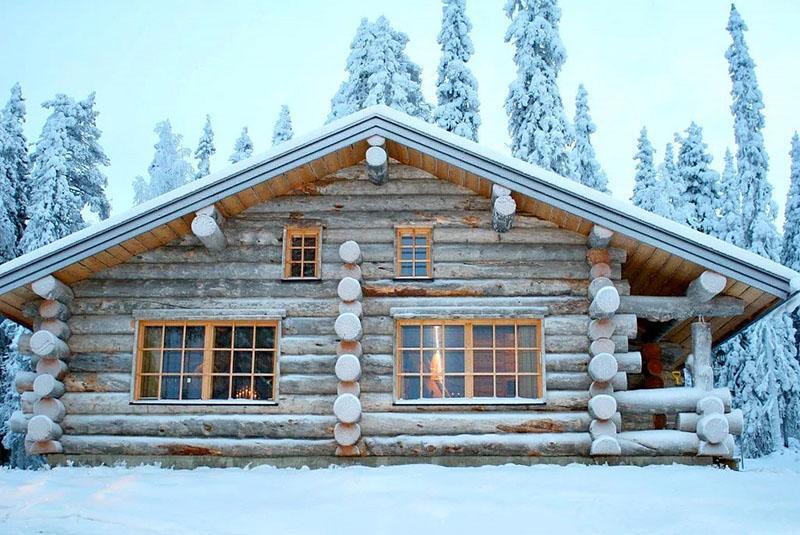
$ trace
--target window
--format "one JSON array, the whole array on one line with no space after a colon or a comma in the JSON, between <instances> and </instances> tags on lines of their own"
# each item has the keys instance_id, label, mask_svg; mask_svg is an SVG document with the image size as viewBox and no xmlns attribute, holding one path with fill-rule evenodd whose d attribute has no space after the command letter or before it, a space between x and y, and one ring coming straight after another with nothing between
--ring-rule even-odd
<instances>
[{"instance_id":1,"label":"window","mask_svg":"<svg viewBox=\"0 0 800 535\"><path fill-rule=\"evenodd\" d=\"M483 399L490 401L517 399L537 399L542 397L541 320L482 320L398 320L397 369L397 395L399 399L420 401L466 399Z\"/></svg>"},{"instance_id":2,"label":"window","mask_svg":"<svg viewBox=\"0 0 800 535\"><path fill-rule=\"evenodd\" d=\"M217 401L238 400L267 401L275 399L276 376L277 321L221 321L149 322L141 321L138 331L135 400L206 400Z\"/></svg>"},{"instance_id":3,"label":"window","mask_svg":"<svg viewBox=\"0 0 800 535\"><path fill-rule=\"evenodd\" d=\"M287 227L284 233L284 264L283 279L297 280L320 279L320 260L321 227Z\"/></svg>"},{"instance_id":4,"label":"window","mask_svg":"<svg viewBox=\"0 0 800 535\"><path fill-rule=\"evenodd\" d=\"M432 278L431 244L432 240L432 229L428 227L398 227L396 231L396 250L395 254L396 264L396 278Z\"/></svg>"}]
</instances>

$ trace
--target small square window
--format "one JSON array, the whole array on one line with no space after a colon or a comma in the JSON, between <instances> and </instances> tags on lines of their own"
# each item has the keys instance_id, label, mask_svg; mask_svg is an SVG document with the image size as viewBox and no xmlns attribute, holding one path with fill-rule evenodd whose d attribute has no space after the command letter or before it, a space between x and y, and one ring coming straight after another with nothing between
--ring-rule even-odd
<instances>
[{"instance_id":1,"label":"small square window","mask_svg":"<svg viewBox=\"0 0 800 535\"><path fill-rule=\"evenodd\" d=\"M399 227L396 229L395 250L396 278L411 279L432 279L432 229L428 227Z\"/></svg>"},{"instance_id":2,"label":"small square window","mask_svg":"<svg viewBox=\"0 0 800 535\"><path fill-rule=\"evenodd\" d=\"M290 280L316 280L320 279L321 259L320 251L321 243L321 227L286 227L284 235L284 259L283 278Z\"/></svg>"}]
</instances>

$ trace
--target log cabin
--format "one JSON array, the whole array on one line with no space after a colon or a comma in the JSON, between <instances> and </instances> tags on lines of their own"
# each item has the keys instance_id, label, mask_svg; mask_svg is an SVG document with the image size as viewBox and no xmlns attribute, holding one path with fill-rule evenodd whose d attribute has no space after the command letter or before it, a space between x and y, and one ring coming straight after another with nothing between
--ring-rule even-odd
<instances>
[{"instance_id":1,"label":"log cabin","mask_svg":"<svg viewBox=\"0 0 800 535\"><path fill-rule=\"evenodd\" d=\"M731 463L735 441L744 424L741 411L731 406L731 392L713 386L712 348L762 317L797 306L800 276L787 268L516 159L501 154L380 105L362 111L213 174L0 266L0 312L33 330L18 342L33 367L15 377L22 405L11 419L11 429L26 434L26 447L54 464L153 463L178 467L271 464L281 466L426 462L453 465L504 463Z\"/></svg>"}]
</instances>

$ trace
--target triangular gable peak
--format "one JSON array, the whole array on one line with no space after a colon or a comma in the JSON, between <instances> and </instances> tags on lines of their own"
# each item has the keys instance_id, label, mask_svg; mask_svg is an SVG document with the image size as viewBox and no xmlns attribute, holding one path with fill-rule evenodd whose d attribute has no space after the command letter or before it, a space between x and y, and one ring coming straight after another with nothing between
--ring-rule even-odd
<instances>
[{"instance_id":1,"label":"triangular gable peak","mask_svg":"<svg viewBox=\"0 0 800 535\"><path fill-rule=\"evenodd\" d=\"M615 232L611 244L628 252L623 274L630 282L632 295L683 295L689 283L706 270L713 270L729 278L723 294L744 300L744 316L711 319L715 340L722 340L788 298L795 272L777 264L559 176L506 155L498 154L422 121L383 106L375 106L335 122L308 136L291 140L266 153L244 161L143 204L131 210L0 266L0 312L26 324L25 303L37 298L26 286L49 273L69 284L89 277L94 273L123 262L144 251L154 249L192 231L190 227L196 211L213 204L224 217L232 217L250 207L296 190L363 161L370 136L382 136L390 158L489 197L493 183L510 189L520 211L554 223L563 228L587 235L596 223ZM688 342L690 319L671 327L668 338L681 344Z\"/></svg>"}]
</instances>

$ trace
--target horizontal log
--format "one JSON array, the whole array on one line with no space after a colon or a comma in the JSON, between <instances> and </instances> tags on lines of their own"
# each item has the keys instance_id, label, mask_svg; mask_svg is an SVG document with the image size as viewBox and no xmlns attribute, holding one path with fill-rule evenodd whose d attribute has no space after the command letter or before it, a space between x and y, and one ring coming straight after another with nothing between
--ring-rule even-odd
<instances>
[{"instance_id":1,"label":"horizontal log","mask_svg":"<svg viewBox=\"0 0 800 535\"><path fill-rule=\"evenodd\" d=\"M723 276L717 273L709 271L704 271L701 275L690 283L687 289L686 294L690 301L697 303L703 303L709 301L724 290L728 280Z\"/></svg>"},{"instance_id":2,"label":"horizontal log","mask_svg":"<svg viewBox=\"0 0 800 535\"><path fill-rule=\"evenodd\" d=\"M438 436L419 436L403 435L391 437L372 437L365 434L364 443L367 455L384 456L403 456L426 457L449 455L512 456L555 456L588 455L591 443L591 439L588 433L543 433L539 434L501 434Z\"/></svg>"},{"instance_id":3,"label":"horizontal log","mask_svg":"<svg viewBox=\"0 0 800 535\"><path fill-rule=\"evenodd\" d=\"M25 451L30 455L42 455L63 453L62 443L56 440L42 441L36 442L25 440Z\"/></svg>"},{"instance_id":4,"label":"horizontal log","mask_svg":"<svg viewBox=\"0 0 800 535\"><path fill-rule=\"evenodd\" d=\"M61 425L66 433L72 435L114 435L137 436L192 437L271 438L330 438L337 420L332 414L326 415L239 414L223 415L208 414L188 415L155 415L151 414L133 415L67 415Z\"/></svg>"},{"instance_id":5,"label":"horizontal log","mask_svg":"<svg viewBox=\"0 0 800 535\"><path fill-rule=\"evenodd\" d=\"M19 370L14 377L14 386L17 392L20 393L33 390L33 384L37 374L31 371Z\"/></svg>"},{"instance_id":6,"label":"horizontal log","mask_svg":"<svg viewBox=\"0 0 800 535\"><path fill-rule=\"evenodd\" d=\"M64 385L67 392L129 392L131 387L131 373L103 373L71 372L64 379Z\"/></svg>"},{"instance_id":7,"label":"horizontal log","mask_svg":"<svg viewBox=\"0 0 800 535\"><path fill-rule=\"evenodd\" d=\"M713 317L723 317L738 316L744 314L744 301L738 298L722 296L714 298L707 302L697 304L687 297L649 296L640 296L621 296L618 313L634 314L641 319L659 322L684 319L698 316Z\"/></svg>"},{"instance_id":8,"label":"horizontal log","mask_svg":"<svg viewBox=\"0 0 800 535\"><path fill-rule=\"evenodd\" d=\"M62 340L67 341L71 334L71 330L66 322L56 319L49 319L45 320L41 320L38 324L38 330L46 330Z\"/></svg>"},{"instance_id":9,"label":"horizontal log","mask_svg":"<svg viewBox=\"0 0 800 535\"><path fill-rule=\"evenodd\" d=\"M210 215L199 213L192 219L191 228L194 235L211 251L219 251L225 248L227 243L225 234L220 227L217 219Z\"/></svg>"},{"instance_id":10,"label":"horizontal log","mask_svg":"<svg viewBox=\"0 0 800 535\"><path fill-rule=\"evenodd\" d=\"M106 372L110 373L119 372L131 372L133 355L129 352L122 352L120 353L75 353L70 360L69 368L73 372Z\"/></svg>"},{"instance_id":11,"label":"horizontal log","mask_svg":"<svg viewBox=\"0 0 800 535\"><path fill-rule=\"evenodd\" d=\"M606 248L610 242L613 236L613 232L610 230L595 224L591 229L587 239L587 245L591 248Z\"/></svg>"},{"instance_id":12,"label":"horizontal log","mask_svg":"<svg viewBox=\"0 0 800 535\"><path fill-rule=\"evenodd\" d=\"M69 306L56 300L45 299L41 301L38 307L38 315L44 320L51 319L55 319L63 321L67 321L71 315Z\"/></svg>"},{"instance_id":13,"label":"horizontal log","mask_svg":"<svg viewBox=\"0 0 800 535\"><path fill-rule=\"evenodd\" d=\"M382 195L372 196L366 201L362 195L329 195L311 196L299 195L279 197L251 208L251 212L265 213L288 212L321 211L345 211L354 210L379 212L413 210L425 211L450 210L483 211L490 209L490 200L471 193L467 194L449 194L432 195L409 194L398 196Z\"/></svg>"},{"instance_id":14,"label":"horizontal log","mask_svg":"<svg viewBox=\"0 0 800 535\"><path fill-rule=\"evenodd\" d=\"M337 385L339 381L334 375L311 375L287 374L281 376L279 380L279 391L281 395L302 394L333 394L337 393ZM393 384L391 376L381 375L372 375L362 377L360 384L362 390L366 392L392 392Z\"/></svg>"},{"instance_id":15,"label":"horizontal log","mask_svg":"<svg viewBox=\"0 0 800 535\"><path fill-rule=\"evenodd\" d=\"M697 423L701 416L693 412L687 412L677 414L676 426L679 431L696 432L697 428ZM728 422L729 432L734 435L741 435L744 425L743 413L741 409L734 409L730 412L724 415Z\"/></svg>"},{"instance_id":16,"label":"horizontal log","mask_svg":"<svg viewBox=\"0 0 800 535\"><path fill-rule=\"evenodd\" d=\"M546 385L549 390L575 390L588 389L593 381L586 372L548 372L546 378ZM613 377L610 382L615 391L627 390L627 373L623 372L618 372Z\"/></svg>"},{"instance_id":17,"label":"horizontal log","mask_svg":"<svg viewBox=\"0 0 800 535\"><path fill-rule=\"evenodd\" d=\"M36 364L36 373L40 375L45 374L53 376L55 379L62 380L68 371L68 368L65 362L57 359L46 359L42 358Z\"/></svg>"},{"instance_id":18,"label":"horizontal log","mask_svg":"<svg viewBox=\"0 0 800 535\"><path fill-rule=\"evenodd\" d=\"M44 299L58 301L67 304L71 302L74 296L72 291L69 286L52 276L49 275L41 279L35 281L31 284L31 288L34 293Z\"/></svg>"},{"instance_id":19,"label":"horizontal log","mask_svg":"<svg viewBox=\"0 0 800 535\"><path fill-rule=\"evenodd\" d=\"M34 354L44 358L55 358L65 360L69 357L70 351L70 347L62 340L49 331L41 330L35 332L30 339L30 347Z\"/></svg>"},{"instance_id":20,"label":"horizontal log","mask_svg":"<svg viewBox=\"0 0 800 535\"><path fill-rule=\"evenodd\" d=\"M61 422L66 414L65 406L61 400L56 398L43 398L36 401L33 405L33 409L32 413L35 415L43 415L56 422Z\"/></svg>"},{"instance_id":21,"label":"horizontal log","mask_svg":"<svg viewBox=\"0 0 800 535\"><path fill-rule=\"evenodd\" d=\"M46 416L42 415L36 415L29 419L26 437L27 441L37 442L55 440L59 440L63 433L62 428L52 420Z\"/></svg>"},{"instance_id":22,"label":"horizontal log","mask_svg":"<svg viewBox=\"0 0 800 535\"><path fill-rule=\"evenodd\" d=\"M59 398L64 394L65 390L64 384L48 374L36 376L33 385L33 392L40 398Z\"/></svg>"},{"instance_id":23,"label":"horizontal log","mask_svg":"<svg viewBox=\"0 0 800 535\"><path fill-rule=\"evenodd\" d=\"M575 412L555 412L530 414L522 412L466 413L430 413L426 414L389 412L377 413L364 413L360 423L364 436L431 435L489 434L525 433L586 432L591 420L587 412Z\"/></svg>"},{"instance_id":24,"label":"horizontal log","mask_svg":"<svg viewBox=\"0 0 800 535\"><path fill-rule=\"evenodd\" d=\"M621 447L622 455L637 456L684 456L689 455L693 456L697 453L700 442L696 434L672 430L647 430L643 431L627 431L618 433L616 437Z\"/></svg>"},{"instance_id":25,"label":"horizontal log","mask_svg":"<svg viewBox=\"0 0 800 535\"><path fill-rule=\"evenodd\" d=\"M708 395L719 397L724 403L726 410L730 410L731 402L731 395L729 390L722 388L708 391L695 388L680 387L645 390L633 390L625 392L614 392L614 396L617 400L620 412L624 414L628 413L673 414L694 411L698 401Z\"/></svg>"},{"instance_id":26,"label":"horizontal log","mask_svg":"<svg viewBox=\"0 0 800 535\"><path fill-rule=\"evenodd\" d=\"M248 457L324 456L334 455L335 443L332 439L268 439L155 437L91 435L65 435L62 439L64 453L71 454L98 455L104 454L125 455L170 455Z\"/></svg>"},{"instance_id":27,"label":"horizontal log","mask_svg":"<svg viewBox=\"0 0 800 535\"><path fill-rule=\"evenodd\" d=\"M28 422L32 416L31 414L26 414L19 410L12 413L8 421L8 426L11 431L15 433L27 433L27 428Z\"/></svg>"}]
</instances>

